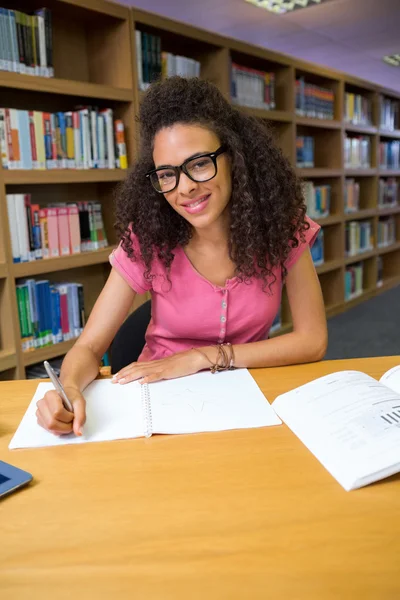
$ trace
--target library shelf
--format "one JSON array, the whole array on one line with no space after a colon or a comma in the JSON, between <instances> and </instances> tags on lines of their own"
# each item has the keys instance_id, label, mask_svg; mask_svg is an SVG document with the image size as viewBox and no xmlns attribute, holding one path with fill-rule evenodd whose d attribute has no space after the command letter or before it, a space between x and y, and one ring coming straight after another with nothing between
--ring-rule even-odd
<instances>
[{"instance_id":1,"label":"library shelf","mask_svg":"<svg viewBox=\"0 0 400 600\"><path fill-rule=\"evenodd\" d=\"M3 371L16 367L17 363L17 359L16 354L14 350L10 350L4 349L0 351L0 372Z\"/></svg>"},{"instance_id":2,"label":"library shelf","mask_svg":"<svg viewBox=\"0 0 400 600\"><path fill-rule=\"evenodd\" d=\"M345 131L353 132L363 134L375 135L378 131L377 127L368 125L357 125L345 122L344 127Z\"/></svg>"},{"instance_id":3,"label":"library shelf","mask_svg":"<svg viewBox=\"0 0 400 600\"><path fill-rule=\"evenodd\" d=\"M310 168L296 167L296 171L298 175L303 178L327 178L340 177L342 174L342 169L328 168Z\"/></svg>"},{"instance_id":4,"label":"library shelf","mask_svg":"<svg viewBox=\"0 0 400 600\"><path fill-rule=\"evenodd\" d=\"M360 177L374 176L378 174L378 170L375 168L366 168L362 169L345 168L344 173L345 176Z\"/></svg>"},{"instance_id":5,"label":"library shelf","mask_svg":"<svg viewBox=\"0 0 400 600\"><path fill-rule=\"evenodd\" d=\"M288 123L292 121L292 114L290 111L278 110L269 110L260 108L250 107L235 104L234 107L238 109L247 114L256 118L268 120L273 121L279 121Z\"/></svg>"},{"instance_id":6,"label":"library shelf","mask_svg":"<svg viewBox=\"0 0 400 600\"><path fill-rule=\"evenodd\" d=\"M115 246L108 246L108 247L98 250L55 258L43 259L29 262L17 263L13 263L12 268L14 278L27 277L40 274L77 268L85 267L97 264L107 263L110 254Z\"/></svg>"},{"instance_id":7,"label":"library shelf","mask_svg":"<svg viewBox=\"0 0 400 600\"><path fill-rule=\"evenodd\" d=\"M25 367L30 365L54 358L60 356L65 355L72 347L76 341L77 338L71 340L52 345L47 346L27 352L22 352L23 358L23 363Z\"/></svg>"},{"instance_id":8,"label":"library shelf","mask_svg":"<svg viewBox=\"0 0 400 600\"><path fill-rule=\"evenodd\" d=\"M387 169L380 167L379 170L379 177L400 177L400 169L392 170L394 169Z\"/></svg>"},{"instance_id":9,"label":"library shelf","mask_svg":"<svg viewBox=\"0 0 400 600\"><path fill-rule=\"evenodd\" d=\"M342 267L343 263L342 259L335 259L331 260L326 260L323 264L316 266L317 275L318 274L320 274L336 270Z\"/></svg>"},{"instance_id":10,"label":"library shelf","mask_svg":"<svg viewBox=\"0 0 400 600\"><path fill-rule=\"evenodd\" d=\"M380 137L391 138L396 139L400 139L400 130L394 130L382 129L382 128L378 130Z\"/></svg>"},{"instance_id":11,"label":"library shelf","mask_svg":"<svg viewBox=\"0 0 400 600\"><path fill-rule=\"evenodd\" d=\"M396 241L396 242L390 245L386 246L378 247L377 250L377 254L380 255L392 252L393 251L400 249L400 241Z\"/></svg>"},{"instance_id":12,"label":"library shelf","mask_svg":"<svg viewBox=\"0 0 400 600\"><path fill-rule=\"evenodd\" d=\"M307 117L296 115L295 120L296 125L311 127L315 127L329 129L341 129L342 125L340 121L336 120L328 119L323 119Z\"/></svg>"},{"instance_id":13,"label":"library shelf","mask_svg":"<svg viewBox=\"0 0 400 600\"><path fill-rule=\"evenodd\" d=\"M376 251L374 248L373 250L369 250L364 252L360 252L359 254L345 257L344 261L345 265L348 265L362 261L375 256L376 255Z\"/></svg>"},{"instance_id":14,"label":"library shelf","mask_svg":"<svg viewBox=\"0 0 400 600\"><path fill-rule=\"evenodd\" d=\"M316 217L312 219L322 227L326 227L327 226L336 224L341 223L342 219L341 215L336 214L332 214L327 217L319 218Z\"/></svg>"},{"instance_id":15,"label":"library shelf","mask_svg":"<svg viewBox=\"0 0 400 600\"><path fill-rule=\"evenodd\" d=\"M56 94L66 96L72 96L82 98L92 98L98 100L104 100L125 102L129 102L133 101L133 93L132 89L115 87L108 85L99 84L87 82L56 78L50 78L0 71L0 87L5 88L37 92L41 94Z\"/></svg>"},{"instance_id":16,"label":"library shelf","mask_svg":"<svg viewBox=\"0 0 400 600\"><path fill-rule=\"evenodd\" d=\"M400 213L400 205L395 205L397 206L394 206L386 208L378 208L378 216L387 216L392 214L396 214Z\"/></svg>"},{"instance_id":17,"label":"library shelf","mask_svg":"<svg viewBox=\"0 0 400 600\"><path fill-rule=\"evenodd\" d=\"M374 217L377 213L377 209L375 208L369 208L367 209L363 209L358 211L346 213L344 214L345 221L357 220Z\"/></svg>"},{"instance_id":18,"label":"library shelf","mask_svg":"<svg viewBox=\"0 0 400 600\"><path fill-rule=\"evenodd\" d=\"M119 169L75 169L23 170L8 170L4 169L0 175L6 185L16 185L27 184L31 185L38 184L54 184L77 183L89 183L116 182L121 181L126 177L127 170Z\"/></svg>"},{"instance_id":19,"label":"library shelf","mask_svg":"<svg viewBox=\"0 0 400 600\"><path fill-rule=\"evenodd\" d=\"M400 285L400 275L396 276L395 276L384 278L382 284L383 285L377 286L376 291L377 293L381 293L389 290L398 285Z\"/></svg>"}]
</instances>

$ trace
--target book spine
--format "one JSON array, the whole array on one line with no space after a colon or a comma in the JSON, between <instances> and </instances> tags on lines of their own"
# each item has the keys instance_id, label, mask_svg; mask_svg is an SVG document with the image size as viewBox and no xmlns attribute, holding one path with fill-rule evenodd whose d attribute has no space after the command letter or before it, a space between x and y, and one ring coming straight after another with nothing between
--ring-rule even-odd
<instances>
[{"instance_id":1,"label":"book spine","mask_svg":"<svg viewBox=\"0 0 400 600\"><path fill-rule=\"evenodd\" d=\"M20 261L20 246L18 236L17 218L16 211L14 196L13 194L7 194L6 197L8 216L10 233L12 250L13 262L18 264Z\"/></svg>"},{"instance_id":2,"label":"book spine","mask_svg":"<svg viewBox=\"0 0 400 600\"><path fill-rule=\"evenodd\" d=\"M6 124L6 118L5 109L0 108L0 154L1 164L3 169L9 169L9 156L7 139Z\"/></svg>"}]
</instances>

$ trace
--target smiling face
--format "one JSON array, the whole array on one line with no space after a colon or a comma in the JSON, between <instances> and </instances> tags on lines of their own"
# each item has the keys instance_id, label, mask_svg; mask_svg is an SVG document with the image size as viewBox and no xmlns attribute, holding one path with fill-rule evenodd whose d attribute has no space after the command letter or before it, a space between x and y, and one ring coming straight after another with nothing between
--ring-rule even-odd
<instances>
[{"instance_id":1,"label":"smiling face","mask_svg":"<svg viewBox=\"0 0 400 600\"><path fill-rule=\"evenodd\" d=\"M165 198L174 210L192 225L196 229L203 229L215 224L226 220L227 210L231 195L231 176L229 159L227 153L223 153L216 158L217 164L217 173L215 177L206 182L194 182L185 173L181 172L178 186L170 192L164 194ZM221 145L219 138L210 130L197 125L177 124L171 127L160 130L154 138L153 156L155 168L182 165L187 159L200 154L215 152ZM196 173L205 167L199 163L190 171L197 178Z\"/></svg>"}]
</instances>

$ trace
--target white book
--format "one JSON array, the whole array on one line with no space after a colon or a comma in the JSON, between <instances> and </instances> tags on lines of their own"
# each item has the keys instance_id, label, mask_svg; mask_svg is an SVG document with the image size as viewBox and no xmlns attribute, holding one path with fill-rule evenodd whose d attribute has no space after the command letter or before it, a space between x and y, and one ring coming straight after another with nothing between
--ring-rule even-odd
<instances>
[{"instance_id":1,"label":"white book","mask_svg":"<svg viewBox=\"0 0 400 600\"><path fill-rule=\"evenodd\" d=\"M6 195L9 225L11 241L12 250L13 262L20 262L20 247L18 235L17 217L16 210L14 195L12 194L8 194Z\"/></svg>"},{"instance_id":2,"label":"white book","mask_svg":"<svg viewBox=\"0 0 400 600\"><path fill-rule=\"evenodd\" d=\"M25 262L29 261L30 250L29 237L27 217L25 203L25 194L14 194L14 199L16 215L16 219L18 232L19 250L20 258L21 262Z\"/></svg>"},{"instance_id":3,"label":"white book","mask_svg":"<svg viewBox=\"0 0 400 600\"><path fill-rule=\"evenodd\" d=\"M135 31L136 51L137 68L138 80L138 88L139 90L143 90L143 75L142 56L141 35L141 31L137 30Z\"/></svg>"},{"instance_id":4,"label":"white book","mask_svg":"<svg viewBox=\"0 0 400 600\"><path fill-rule=\"evenodd\" d=\"M400 471L400 365L386 372L379 381L359 371L341 371L322 377L277 397L272 406L278 415L338 482L348 491L364 486L387 477Z\"/></svg>"},{"instance_id":5,"label":"white book","mask_svg":"<svg viewBox=\"0 0 400 600\"><path fill-rule=\"evenodd\" d=\"M47 63L46 42L45 33L45 21L43 16L37 15L38 22L39 44L40 72L41 76L47 77L49 76L48 72Z\"/></svg>"},{"instance_id":6,"label":"white book","mask_svg":"<svg viewBox=\"0 0 400 600\"><path fill-rule=\"evenodd\" d=\"M9 445L9 449L50 446L143 437L150 437L153 433L172 434L183 434L251 428L279 425L281 421L274 412L249 372L245 368L212 374L208 371L177 379L142 385L137 382L132 382L126 385L114 384L109 380L96 380L89 385L84 392L86 403L86 423L83 428L83 437L75 437L72 433L65 436L56 436L41 428L37 423L36 414L36 402L49 390L53 389L52 383L40 383L16 432Z\"/></svg>"}]
</instances>

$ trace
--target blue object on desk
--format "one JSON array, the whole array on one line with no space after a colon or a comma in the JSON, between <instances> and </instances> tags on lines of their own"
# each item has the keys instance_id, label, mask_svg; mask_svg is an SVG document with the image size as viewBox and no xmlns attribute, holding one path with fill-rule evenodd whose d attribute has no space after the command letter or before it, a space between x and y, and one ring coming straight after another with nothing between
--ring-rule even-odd
<instances>
[{"instance_id":1,"label":"blue object on desk","mask_svg":"<svg viewBox=\"0 0 400 600\"><path fill-rule=\"evenodd\" d=\"M0 498L12 492L29 483L32 479L32 475L29 473L11 465L0 460Z\"/></svg>"}]
</instances>

